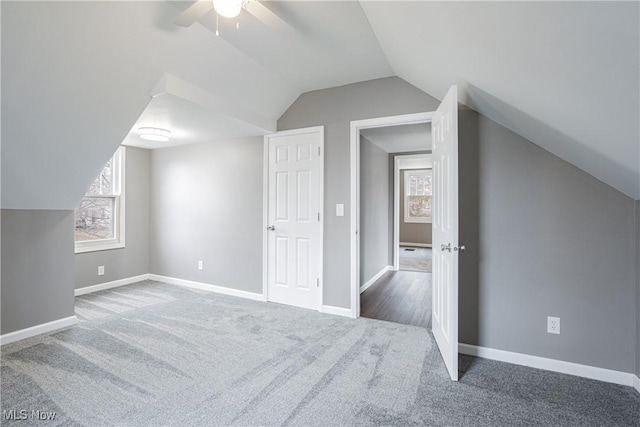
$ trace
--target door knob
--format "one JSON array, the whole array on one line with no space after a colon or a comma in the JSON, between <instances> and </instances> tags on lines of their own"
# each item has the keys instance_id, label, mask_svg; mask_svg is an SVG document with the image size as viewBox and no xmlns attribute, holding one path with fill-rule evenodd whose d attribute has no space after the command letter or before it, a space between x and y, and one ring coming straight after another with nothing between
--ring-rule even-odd
<instances>
[{"instance_id":1,"label":"door knob","mask_svg":"<svg viewBox=\"0 0 640 427\"><path fill-rule=\"evenodd\" d=\"M444 244L441 244L441 250L443 251L447 251L451 252L451 243L449 243L449 244L445 246Z\"/></svg>"},{"instance_id":2,"label":"door knob","mask_svg":"<svg viewBox=\"0 0 640 427\"><path fill-rule=\"evenodd\" d=\"M461 245L458 247L454 247L453 249L454 251L465 252L466 248L465 245Z\"/></svg>"},{"instance_id":3,"label":"door knob","mask_svg":"<svg viewBox=\"0 0 640 427\"><path fill-rule=\"evenodd\" d=\"M275 229L275 226L271 225L273 226L269 226L268 225L267 230L271 231L275 231L276 227Z\"/></svg>"}]
</instances>

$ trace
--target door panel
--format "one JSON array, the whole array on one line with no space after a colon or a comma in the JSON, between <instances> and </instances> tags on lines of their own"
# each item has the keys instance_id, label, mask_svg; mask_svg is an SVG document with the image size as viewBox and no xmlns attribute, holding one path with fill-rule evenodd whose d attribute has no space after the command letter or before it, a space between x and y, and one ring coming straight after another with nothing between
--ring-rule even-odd
<instances>
[{"instance_id":1,"label":"door panel","mask_svg":"<svg viewBox=\"0 0 640 427\"><path fill-rule=\"evenodd\" d=\"M323 142L323 132L321 127L276 133L265 137L268 155L267 212L267 252L266 256L267 278L267 300L305 308L319 309L321 302L320 286L321 256L320 215L321 199L322 159L320 152Z\"/></svg>"},{"instance_id":2,"label":"door panel","mask_svg":"<svg viewBox=\"0 0 640 427\"><path fill-rule=\"evenodd\" d=\"M459 254L458 245L458 150L457 119L457 86L452 86L440 105L432 120L433 150L433 177L435 190L433 196L433 260L434 264L433 277L433 293L432 330L439 349L452 380L458 381L458 258Z\"/></svg>"}]
</instances>

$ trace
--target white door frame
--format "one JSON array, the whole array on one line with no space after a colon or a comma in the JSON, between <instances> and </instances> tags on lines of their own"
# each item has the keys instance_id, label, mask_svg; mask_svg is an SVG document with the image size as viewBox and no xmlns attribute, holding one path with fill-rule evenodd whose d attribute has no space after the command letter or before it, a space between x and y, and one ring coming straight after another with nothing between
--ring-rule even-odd
<instances>
[{"instance_id":1,"label":"white door frame","mask_svg":"<svg viewBox=\"0 0 640 427\"><path fill-rule=\"evenodd\" d=\"M356 318L360 317L360 308L359 277L360 263L359 256L360 250L359 225L360 199L360 183L359 179L360 171L360 134L361 130L374 128L427 123L431 122L434 112L424 112L411 114L375 118L355 121L351 121L350 142L350 207L350 276L351 298L351 317Z\"/></svg>"},{"instance_id":2,"label":"white door frame","mask_svg":"<svg viewBox=\"0 0 640 427\"><path fill-rule=\"evenodd\" d=\"M263 225L262 229L263 233L263 250L262 287L263 301L268 302L268 218L269 208L268 201L269 179L269 136L274 135L287 136L318 132L320 135L320 149L319 188L319 202L318 209L320 214L319 223L319 266L318 303L317 307L318 311L322 311L323 303L323 261L324 247L323 238L324 234L323 230L324 226L324 170L325 166L324 161L324 126L311 127L277 132L273 134L264 135L263 150Z\"/></svg>"},{"instance_id":3,"label":"white door frame","mask_svg":"<svg viewBox=\"0 0 640 427\"><path fill-rule=\"evenodd\" d=\"M413 154L405 155L399 154L394 157L394 190L393 201L394 205L393 226L393 271L399 271L399 263L400 229L400 203L405 202L401 200L400 187L400 169L399 164L402 159L410 160L411 159L417 159L432 158L431 154L423 154Z\"/></svg>"}]
</instances>

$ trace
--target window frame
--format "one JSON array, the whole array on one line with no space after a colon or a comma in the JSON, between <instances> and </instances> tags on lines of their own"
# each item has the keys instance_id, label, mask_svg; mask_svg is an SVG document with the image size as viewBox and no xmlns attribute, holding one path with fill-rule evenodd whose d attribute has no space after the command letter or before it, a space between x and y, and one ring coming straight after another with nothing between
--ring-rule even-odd
<instances>
[{"instance_id":1,"label":"window frame","mask_svg":"<svg viewBox=\"0 0 640 427\"><path fill-rule=\"evenodd\" d=\"M403 196L404 210L404 223L432 223L433 217L433 210L430 217L413 217L409 215L409 196L427 197L432 201L433 193L433 178L432 169L428 168L423 169L407 169L403 171L404 192ZM430 195L410 195L409 177L412 175L432 176L431 182L432 186Z\"/></svg>"},{"instance_id":2,"label":"window frame","mask_svg":"<svg viewBox=\"0 0 640 427\"><path fill-rule=\"evenodd\" d=\"M113 199L114 213L114 237L106 239L100 239L79 241L75 241L75 254L123 248L125 247L125 183L126 161L126 150L124 146L120 146L116 151L112 157L112 166L113 192L108 194L90 194L86 193L82 198L104 198ZM75 220L74 222L74 234L75 232Z\"/></svg>"}]
</instances>

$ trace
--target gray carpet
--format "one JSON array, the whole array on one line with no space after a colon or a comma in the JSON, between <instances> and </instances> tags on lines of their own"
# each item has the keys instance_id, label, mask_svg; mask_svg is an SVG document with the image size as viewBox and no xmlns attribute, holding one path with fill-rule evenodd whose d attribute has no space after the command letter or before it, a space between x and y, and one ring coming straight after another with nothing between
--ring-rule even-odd
<instances>
[{"instance_id":1,"label":"gray carpet","mask_svg":"<svg viewBox=\"0 0 640 427\"><path fill-rule=\"evenodd\" d=\"M2 410L54 411L58 414L53 422L3 420L2 425L126 425L135 426L186 425L448 425L565 425L640 425L640 396L633 389L555 373L468 357L461 357L462 379L458 384L450 381L428 329L368 319L353 320L275 304L251 301L151 282L146 282L77 298L77 313L83 322L77 326L51 335L2 346Z\"/></svg>"},{"instance_id":2,"label":"gray carpet","mask_svg":"<svg viewBox=\"0 0 640 427\"><path fill-rule=\"evenodd\" d=\"M399 269L402 270L409 271L432 272L432 249L430 248L412 247L400 246L399 257Z\"/></svg>"}]
</instances>

